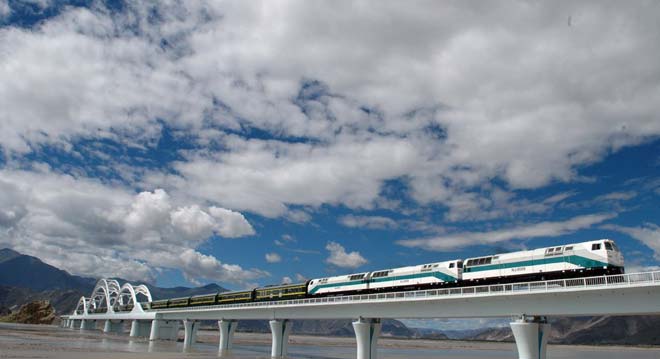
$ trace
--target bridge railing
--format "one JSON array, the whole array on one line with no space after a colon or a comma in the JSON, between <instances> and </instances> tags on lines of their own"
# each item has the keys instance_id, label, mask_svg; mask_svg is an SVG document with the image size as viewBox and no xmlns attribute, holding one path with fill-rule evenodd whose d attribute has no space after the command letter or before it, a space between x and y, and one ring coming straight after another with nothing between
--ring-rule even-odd
<instances>
[{"instance_id":1,"label":"bridge railing","mask_svg":"<svg viewBox=\"0 0 660 359\"><path fill-rule=\"evenodd\" d=\"M512 294L530 292L542 292L567 291L585 288L636 286L654 284L660 284L660 271L637 273L566 279L502 284L453 288L433 289L414 291L367 294L343 296L312 298L277 301L254 302L205 306L161 309L157 311L162 312L186 310L194 310L265 307L270 306L278 306L332 303L341 303L365 301L422 298L433 299L447 297Z\"/></svg>"}]
</instances>

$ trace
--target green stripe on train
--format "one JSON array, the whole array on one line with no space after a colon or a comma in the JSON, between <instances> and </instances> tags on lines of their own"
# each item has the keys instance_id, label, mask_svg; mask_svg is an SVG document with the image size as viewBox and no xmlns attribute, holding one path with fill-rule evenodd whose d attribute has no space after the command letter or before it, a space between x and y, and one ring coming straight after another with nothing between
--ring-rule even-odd
<instances>
[{"instance_id":1,"label":"green stripe on train","mask_svg":"<svg viewBox=\"0 0 660 359\"><path fill-rule=\"evenodd\" d=\"M531 266L566 262L577 265L584 268L603 267L608 266L608 264L603 262L575 255L569 256L559 256L540 259L522 261L516 262L497 264L485 265L473 267L466 267L464 270L465 273L472 272L477 272L489 270L505 269L519 267Z\"/></svg>"},{"instance_id":2,"label":"green stripe on train","mask_svg":"<svg viewBox=\"0 0 660 359\"><path fill-rule=\"evenodd\" d=\"M445 282L453 282L457 280L455 277L439 272L428 272L426 273L422 273L389 277L382 277L369 280L368 282L384 282L400 280L421 278L428 277L434 277L441 280ZM313 288L308 294L315 294L319 289L340 286L348 286L365 284L366 282L362 280L357 281L336 283L319 285Z\"/></svg>"}]
</instances>

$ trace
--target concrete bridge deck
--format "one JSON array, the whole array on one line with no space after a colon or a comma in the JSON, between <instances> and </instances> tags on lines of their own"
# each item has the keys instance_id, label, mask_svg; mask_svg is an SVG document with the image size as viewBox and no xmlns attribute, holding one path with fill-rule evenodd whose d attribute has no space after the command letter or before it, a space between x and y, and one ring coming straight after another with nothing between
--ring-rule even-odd
<instances>
[{"instance_id":1,"label":"concrete bridge deck","mask_svg":"<svg viewBox=\"0 0 660 359\"><path fill-rule=\"evenodd\" d=\"M186 332L186 345L193 344L198 320L218 320L221 333L220 347L226 350L231 347L231 338L237 320L254 319L270 320L273 337L273 357L285 355L290 319L357 319L354 325L358 342L358 358L375 358L377 334L380 329L380 320L384 318L410 319L417 318L457 318L514 317L519 318L512 326L521 359L545 358L548 327L545 319L549 316L629 315L660 314L660 271L652 272L570 279L469 287L317 298L153 310L144 310L138 305L132 312L90 313L85 312L65 317L70 325L72 321L106 320L110 322L120 320L142 322L151 320L150 337L155 339L172 336L171 330L178 330L178 323L183 321ZM159 333L169 330L168 334Z\"/></svg>"}]
</instances>

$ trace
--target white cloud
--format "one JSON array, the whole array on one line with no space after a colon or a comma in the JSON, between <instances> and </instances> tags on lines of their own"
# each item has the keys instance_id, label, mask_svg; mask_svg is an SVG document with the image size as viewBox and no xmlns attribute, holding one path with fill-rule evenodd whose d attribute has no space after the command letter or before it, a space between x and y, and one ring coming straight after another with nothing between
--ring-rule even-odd
<instances>
[{"instance_id":1,"label":"white cloud","mask_svg":"<svg viewBox=\"0 0 660 359\"><path fill-rule=\"evenodd\" d=\"M9 15L10 15L11 11L11 9L9 5L7 0L0 0L0 19Z\"/></svg>"},{"instance_id":2,"label":"white cloud","mask_svg":"<svg viewBox=\"0 0 660 359\"><path fill-rule=\"evenodd\" d=\"M326 260L327 263L343 268L356 268L362 266L368 262L359 252L355 251L347 253L344 247L338 243L334 242L327 242L326 249L330 252L330 256Z\"/></svg>"},{"instance_id":3,"label":"white cloud","mask_svg":"<svg viewBox=\"0 0 660 359\"><path fill-rule=\"evenodd\" d=\"M660 226L652 223L647 223L642 226L636 227L631 227L616 225L605 225L601 227L627 234L632 237L641 242L653 250L656 259L660 259Z\"/></svg>"},{"instance_id":4,"label":"white cloud","mask_svg":"<svg viewBox=\"0 0 660 359\"><path fill-rule=\"evenodd\" d=\"M599 196L594 199L596 201L625 201L630 200L636 197L637 196L637 192L633 191L629 191L625 192L614 192L606 194Z\"/></svg>"},{"instance_id":5,"label":"white cloud","mask_svg":"<svg viewBox=\"0 0 660 359\"><path fill-rule=\"evenodd\" d=\"M116 276L131 280L153 280L159 268L179 268L191 282L201 279L240 283L269 275L257 269L244 269L240 266L223 263L213 257L197 252L194 248L214 233L230 236L241 236L253 233L253 229L240 213L213 207L207 210L197 205L180 205L162 189L136 194L126 188L107 185L96 180L59 174L46 169L25 171L6 169L0 171L0 244L37 257L72 273L89 276Z\"/></svg>"},{"instance_id":6,"label":"white cloud","mask_svg":"<svg viewBox=\"0 0 660 359\"><path fill-rule=\"evenodd\" d=\"M308 277L305 276L299 273L296 273L295 276L296 281L299 282L304 282L308 280Z\"/></svg>"},{"instance_id":7,"label":"white cloud","mask_svg":"<svg viewBox=\"0 0 660 359\"><path fill-rule=\"evenodd\" d=\"M170 212L172 208L168 194L163 189L157 189L153 192L142 192L137 195L131 205L131 210L126 217L125 221L127 227L131 230L136 231L138 236L150 231L157 231L162 228L166 227L169 221Z\"/></svg>"},{"instance_id":8,"label":"white cloud","mask_svg":"<svg viewBox=\"0 0 660 359\"><path fill-rule=\"evenodd\" d=\"M564 221L549 221L531 224L522 225L515 227L485 232L467 232L451 234L429 238L400 240L397 244L407 247L412 247L435 251L452 250L478 244L494 244L518 239L522 240L543 237L555 237L575 232L575 231L592 227L594 225L616 217L616 214L604 213L578 216Z\"/></svg>"},{"instance_id":9,"label":"white cloud","mask_svg":"<svg viewBox=\"0 0 660 359\"><path fill-rule=\"evenodd\" d=\"M290 284L292 283L292 279L290 277L286 276L284 278L283 276L281 283L284 284Z\"/></svg>"},{"instance_id":10,"label":"white cloud","mask_svg":"<svg viewBox=\"0 0 660 359\"><path fill-rule=\"evenodd\" d=\"M215 225L213 217L196 205L178 208L170 214L172 225L187 237L192 238L207 237L211 235Z\"/></svg>"},{"instance_id":11,"label":"white cloud","mask_svg":"<svg viewBox=\"0 0 660 359\"><path fill-rule=\"evenodd\" d=\"M285 215L284 213L284 218L292 222L302 224L311 221L312 217L310 214L305 211L301 210L295 210L289 209Z\"/></svg>"},{"instance_id":12,"label":"white cloud","mask_svg":"<svg viewBox=\"0 0 660 359\"><path fill-rule=\"evenodd\" d=\"M25 205L25 200L23 194L18 186L10 182L5 182L0 177L0 227L11 227L23 218L27 212Z\"/></svg>"},{"instance_id":13,"label":"white cloud","mask_svg":"<svg viewBox=\"0 0 660 359\"><path fill-rule=\"evenodd\" d=\"M284 242L287 242L294 243L298 241L291 235L289 234L284 234L281 236L281 240Z\"/></svg>"},{"instance_id":14,"label":"white cloud","mask_svg":"<svg viewBox=\"0 0 660 359\"><path fill-rule=\"evenodd\" d=\"M208 209L210 213L219 223L216 224L216 228L219 234L225 237L230 238L241 237L255 234L255 231L249 223L241 213L226 209L213 206Z\"/></svg>"},{"instance_id":15,"label":"white cloud","mask_svg":"<svg viewBox=\"0 0 660 359\"><path fill-rule=\"evenodd\" d=\"M323 147L307 144L289 144L275 141L245 140L233 137L225 139L233 151L216 154L215 158L195 157L186 162L179 162L174 166L184 179L182 187L178 189L197 197L210 199L228 207L255 212L268 217L287 215L287 205L301 205L318 206L328 203L343 204L355 208L370 208L379 196L381 187L385 179L399 176L413 168L411 164L418 151L412 144L402 139L379 138L359 143L346 143ZM169 178L154 178L150 183L166 186L173 181Z\"/></svg>"},{"instance_id":16,"label":"white cloud","mask_svg":"<svg viewBox=\"0 0 660 359\"><path fill-rule=\"evenodd\" d=\"M241 266L222 263L213 256L201 254L192 249L187 249L175 259L175 263L180 260L180 266L185 268L184 274L193 278L205 278L218 281L236 283L241 283L263 277L268 276L268 272L254 269L250 270L244 270Z\"/></svg>"},{"instance_id":17,"label":"white cloud","mask_svg":"<svg viewBox=\"0 0 660 359\"><path fill-rule=\"evenodd\" d=\"M427 2L413 8L399 2L386 2L377 7L349 3L203 2L127 2L125 14L104 12L100 6L92 9L71 9L31 30L4 27L0 35L0 145L11 153L29 152L42 143L66 145L77 137L110 138L137 146L154 146L163 124L198 134L200 143L219 142L225 151L218 154L197 151L176 166L181 177L154 174L149 178L170 193L192 193L201 204L210 201L225 207L303 222L311 220L310 213L288 207L344 204L352 208L368 208L384 203L382 189L387 180L404 179L411 196L421 204L440 203L450 208L449 220L480 220L478 212L504 217L509 207L492 207L498 193L478 194L493 178L501 179L510 188L537 188L552 182L581 180L577 169L623 147L637 144L660 134L657 100L660 90L650 79L659 73L656 8L649 4L622 5L614 3L549 6L542 3L494 3L477 12L471 4ZM280 138L296 137L310 141L240 141L222 133L227 128L237 133L252 126ZM71 58L70 53L86 53L84 57Z\"/></svg>"},{"instance_id":18,"label":"white cloud","mask_svg":"<svg viewBox=\"0 0 660 359\"><path fill-rule=\"evenodd\" d=\"M357 228L382 229L394 229L398 227L397 222L390 218L379 216L364 216L346 215L339 218L339 223L346 227Z\"/></svg>"},{"instance_id":19,"label":"white cloud","mask_svg":"<svg viewBox=\"0 0 660 359\"><path fill-rule=\"evenodd\" d=\"M269 263L276 263L281 262L281 257L279 254L275 253L267 253L265 256L266 261Z\"/></svg>"}]
</instances>

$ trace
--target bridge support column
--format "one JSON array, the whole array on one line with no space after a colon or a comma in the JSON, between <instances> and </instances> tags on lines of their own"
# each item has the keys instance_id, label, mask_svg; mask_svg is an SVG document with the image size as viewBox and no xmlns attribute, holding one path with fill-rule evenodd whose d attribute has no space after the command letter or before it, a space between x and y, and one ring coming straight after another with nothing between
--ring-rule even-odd
<instances>
[{"instance_id":1,"label":"bridge support column","mask_svg":"<svg viewBox=\"0 0 660 359\"><path fill-rule=\"evenodd\" d=\"M79 320L72 319L69 323L70 326L68 327L71 329L75 329L79 328Z\"/></svg>"},{"instance_id":2,"label":"bridge support column","mask_svg":"<svg viewBox=\"0 0 660 359\"><path fill-rule=\"evenodd\" d=\"M96 329L96 322L95 320L83 319L80 322L80 330L92 330Z\"/></svg>"},{"instance_id":3,"label":"bridge support column","mask_svg":"<svg viewBox=\"0 0 660 359\"><path fill-rule=\"evenodd\" d=\"M151 325L149 340L152 341L160 339L160 324L161 320L159 319L153 319Z\"/></svg>"},{"instance_id":4,"label":"bridge support column","mask_svg":"<svg viewBox=\"0 0 660 359\"><path fill-rule=\"evenodd\" d=\"M288 339L291 328L291 322L288 320L272 320L269 322L272 334L272 345L271 356L274 358L281 358L286 356L288 347Z\"/></svg>"},{"instance_id":5,"label":"bridge support column","mask_svg":"<svg viewBox=\"0 0 660 359\"><path fill-rule=\"evenodd\" d=\"M110 320L105 320L103 332L106 333L121 333L123 328L123 326L121 322L113 322Z\"/></svg>"},{"instance_id":6,"label":"bridge support column","mask_svg":"<svg viewBox=\"0 0 660 359\"><path fill-rule=\"evenodd\" d=\"M380 319L366 319L360 318L360 319L352 323L355 332L357 345L357 359L377 359L377 341L381 331L381 326Z\"/></svg>"},{"instance_id":7,"label":"bridge support column","mask_svg":"<svg viewBox=\"0 0 660 359\"><path fill-rule=\"evenodd\" d=\"M196 342L197 332L200 323L196 321L192 320L184 320L183 323L185 332L184 335L184 349L190 349L195 342Z\"/></svg>"},{"instance_id":8,"label":"bridge support column","mask_svg":"<svg viewBox=\"0 0 660 359\"><path fill-rule=\"evenodd\" d=\"M151 323L147 321L132 320L131 325L130 333L130 337L145 337L150 336Z\"/></svg>"},{"instance_id":9,"label":"bridge support column","mask_svg":"<svg viewBox=\"0 0 660 359\"><path fill-rule=\"evenodd\" d=\"M168 321L161 319L154 319L151 324L151 328L149 337L151 341L158 340L176 340L178 336L179 326L178 321Z\"/></svg>"},{"instance_id":10,"label":"bridge support column","mask_svg":"<svg viewBox=\"0 0 660 359\"><path fill-rule=\"evenodd\" d=\"M232 345L233 336L235 331L237 327L238 322L234 320L219 320L218 324L220 332L219 349L220 355L227 354L231 351Z\"/></svg>"},{"instance_id":11,"label":"bridge support column","mask_svg":"<svg viewBox=\"0 0 660 359\"><path fill-rule=\"evenodd\" d=\"M547 345L548 336L550 332L550 327L545 317L528 317L522 316L519 320L510 323L517 347L518 351L519 359L546 359Z\"/></svg>"}]
</instances>

